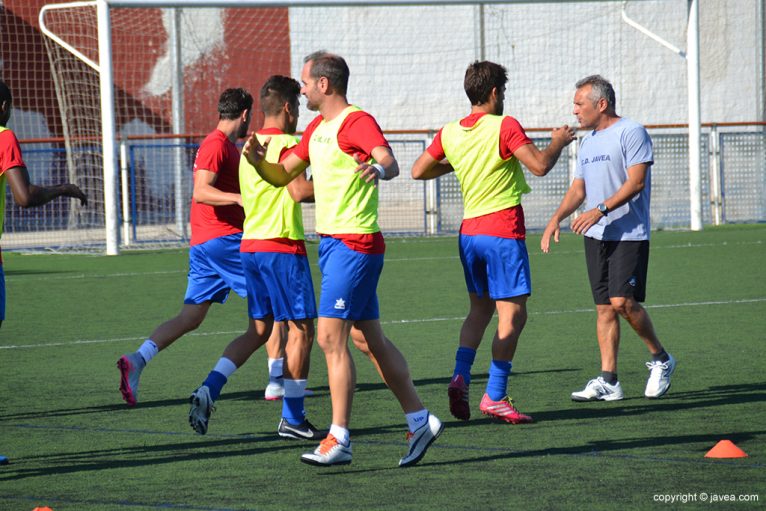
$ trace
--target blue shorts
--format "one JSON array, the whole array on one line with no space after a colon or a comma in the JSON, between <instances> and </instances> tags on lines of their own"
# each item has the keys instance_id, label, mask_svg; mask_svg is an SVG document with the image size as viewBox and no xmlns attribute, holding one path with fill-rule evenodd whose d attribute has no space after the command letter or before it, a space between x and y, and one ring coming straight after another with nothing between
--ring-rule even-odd
<instances>
[{"instance_id":1,"label":"blue shorts","mask_svg":"<svg viewBox=\"0 0 766 511\"><path fill-rule=\"evenodd\" d=\"M201 244L190 247L189 256L189 268L187 289L184 300L184 304L199 304L210 301L220 303L225 303L231 289L244 299L247 295L246 283L240 256L240 245L242 234L238 233L211 239Z\"/></svg>"},{"instance_id":2,"label":"blue shorts","mask_svg":"<svg viewBox=\"0 0 766 511\"><path fill-rule=\"evenodd\" d=\"M531 294L531 280L528 254L524 240L504 238L485 235L459 235L459 250L468 291L482 297L488 292L491 299L496 300Z\"/></svg>"},{"instance_id":3,"label":"blue shorts","mask_svg":"<svg viewBox=\"0 0 766 511\"><path fill-rule=\"evenodd\" d=\"M384 254L368 254L357 252L351 249L340 240L326 236L321 238L319 246L319 265L322 277L319 312L319 316L344 319L356 321L379 319L379 306L376 291L384 260Z\"/></svg>"},{"instance_id":4,"label":"blue shorts","mask_svg":"<svg viewBox=\"0 0 766 511\"><path fill-rule=\"evenodd\" d=\"M249 316L253 319L260 319L273 315L275 321L312 319L317 317L314 289L307 256L302 255L266 252L244 252L240 254L246 278Z\"/></svg>"},{"instance_id":5,"label":"blue shorts","mask_svg":"<svg viewBox=\"0 0 766 511\"><path fill-rule=\"evenodd\" d=\"M3 321L5 319L6 301L5 280L3 266L4 265L0 264L0 321Z\"/></svg>"}]
</instances>

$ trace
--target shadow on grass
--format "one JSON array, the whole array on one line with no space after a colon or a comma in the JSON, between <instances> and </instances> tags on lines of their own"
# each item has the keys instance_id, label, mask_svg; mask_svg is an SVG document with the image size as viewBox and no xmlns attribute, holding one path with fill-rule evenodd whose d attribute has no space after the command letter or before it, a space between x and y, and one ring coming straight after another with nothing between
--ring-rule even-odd
<instances>
[{"instance_id":1,"label":"shadow on grass","mask_svg":"<svg viewBox=\"0 0 766 511\"><path fill-rule=\"evenodd\" d=\"M248 456L297 449L306 450L307 444L300 442L281 441L273 434L266 436L249 436L241 438L214 439L203 441L196 440L187 442L159 445L140 445L110 449L39 456L37 461L45 466L16 469L14 465L7 466L0 473L0 481L11 481L37 477L124 468L142 467L190 461L213 460L222 458ZM27 458L23 461L35 459ZM237 448L232 450L226 448Z\"/></svg>"},{"instance_id":2,"label":"shadow on grass","mask_svg":"<svg viewBox=\"0 0 766 511\"><path fill-rule=\"evenodd\" d=\"M653 448L689 444L710 443L712 438L728 438L737 443L757 439L766 434L766 430L731 433L730 432L667 436L656 436L616 440L601 440L573 446L523 450L500 447L474 446L458 446L445 444L442 437L430 448L426 459L408 470L427 467L450 466L483 463L495 461L553 456L579 456L592 457L603 456L613 458L631 459L655 462L666 462L720 464L735 466L739 468L758 469L765 467L763 463L743 463L739 460L712 460L701 457L705 450L698 451L693 459L655 456L625 453L620 451L644 448ZM398 470L398 466L355 470L343 469L339 467L330 467L334 470L320 471L317 475L335 475L340 474L385 472L391 470ZM442 461L427 461L439 455L434 452L448 450L474 452L480 455ZM375 444L385 444L376 441L361 442L356 443Z\"/></svg>"},{"instance_id":3,"label":"shadow on grass","mask_svg":"<svg viewBox=\"0 0 766 511\"><path fill-rule=\"evenodd\" d=\"M188 404L188 397L185 396L181 398L150 401L139 401L136 407L130 408L120 401L113 404L85 407L5 414L0 414L0 421L40 419L88 414L108 413L138 409L147 409L182 406ZM218 401L264 401L264 390L253 390L255 391L223 392ZM450 375L446 377L419 379L414 381L416 388L432 385L441 385L448 386ZM387 390L386 384L380 382L373 383L358 383L356 389L357 393L371 392ZM329 397L329 386L309 385L310 389L316 393L308 399ZM566 368L558 369L514 373L518 375L528 375L576 371L577 369ZM477 375L471 379L475 382L483 382L487 380L487 375ZM119 394L115 392L116 399L120 399Z\"/></svg>"}]
</instances>

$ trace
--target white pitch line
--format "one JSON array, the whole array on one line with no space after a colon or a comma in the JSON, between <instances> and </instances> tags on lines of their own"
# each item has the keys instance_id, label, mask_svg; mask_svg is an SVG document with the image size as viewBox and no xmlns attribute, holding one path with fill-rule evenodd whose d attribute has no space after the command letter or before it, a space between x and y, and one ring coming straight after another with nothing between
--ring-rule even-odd
<instances>
[{"instance_id":1,"label":"white pitch line","mask_svg":"<svg viewBox=\"0 0 766 511\"><path fill-rule=\"evenodd\" d=\"M22 281L26 282L33 281L72 280L99 279L126 277L154 276L161 275L174 275L182 273L188 273L188 269L173 270L146 272L122 272L106 274L86 274L82 273L73 275L47 276L43 277L36 276L32 277L28 276L6 276L6 282L11 282Z\"/></svg>"},{"instance_id":2,"label":"white pitch line","mask_svg":"<svg viewBox=\"0 0 766 511\"><path fill-rule=\"evenodd\" d=\"M28 282L33 281L76 280L150 276L186 274L189 269L183 269L147 272L123 272L103 274L87 274L81 273L73 275L50 276L6 275L6 282L13 283L20 281ZM674 245L658 246L653 245L650 250L679 249L752 245L761 245L765 243L762 239L756 241L709 243L704 244L687 243ZM385 263L443 260L458 260L460 256L454 255L448 256L433 256L394 258L386 258ZM533 247L529 249L529 257L559 255L583 254L583 249L558 251L554 247L550 254L544 254ZM311 267L317 267L316 261L311 261Z\"/></svg>"},{"instance_id":3,"label":"white pitch line","mask_svg":"<svg viewBox=\"0 0 766 511\"><path fill-rule=\"evenodd\" d=\"M66 346L72 346L86 344L110 343L128 341L142 341L144 337L137 336L129 337L102 339L78 340L39 344L25 344L0 346L0 350L5 349L21 349ZM748 299L724 300L667 304L644 305L645 307L654 309L722 305L734 305L766 302L766 297ZM393 325L423 323L465 320L465 316L454 317L446 317L392 320L381 321L381 325ZM548 311L530 311L528 315L554 315L588 313L594 313L594 308L560 310ZM200 332L193 332L185 335L188 336L199 337L219 335L233 335L241 333L241 329L234 331Z\"/></svg>"}]
</instances>

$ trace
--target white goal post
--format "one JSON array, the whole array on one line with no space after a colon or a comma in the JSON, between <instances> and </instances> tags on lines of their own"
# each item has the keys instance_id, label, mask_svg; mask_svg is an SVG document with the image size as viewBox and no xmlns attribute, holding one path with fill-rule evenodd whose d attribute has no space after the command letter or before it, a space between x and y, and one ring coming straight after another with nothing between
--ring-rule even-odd
<instances>
[{"instance_id":1,"label":"white goal post","mask_svg":"<svg viewBox=\"0 0 766 511\"><path fill-rule=\"evenodd\" d=\"M40 28L52 40L97 71L100 91L100 121L103 164L103 198L106 250L107 255L119 254L120 248L118 170L120 136L117 127L111 12L115 9L173 9L168 40L171 58L170 68L176 81L172 87L172 127L175 133L184 133L184 87L181 76L183 65L178 30L171 28L178 26L180 9L225 8L281 8L324 9L350 7L383 8L466 6L479 10L479 38L472 58L486 58L493 60L496 55L509 55L516 59L513 49L498 50L504 43L502 31L494 35L495 40L485 41L484 22L502 23L484 14L485 6L497 6L515 4L533 4L538 7L553 4L586 4L579 0L509 0L503 1L455 0L383 0L379 1L301 0L268 1L263 0L95 0L62 4L50 4L41 10L39 18ZM686 49L688 100L690 226L692 230L701 230L702 224L700 137L699 0L689 0L686 21ZM98 56L86 55L46 25L46 16L51 10L78 6L95 7L98 31ZM176 195L176 221L178 230L185 229L184 207L180 187L178 183L173 190ZM183 155L179 149L174 168L177 173L185 172ZM369 61L383 54L386 48L371 48ZM614 0L600 0L605 4L622 4L623 14L627 3ZM542 39L535 43L543 49L548 44L548 40ZM494 45L495 50L485 55L485 45ZM334 41L327 41L323 48L333 50ZM553 48L552 51L577 51L573 48ZM461 61L460 74L469 61ZM536 79L532 74L525 78L531 82ZM407 73L408 69L398 70L386 71ZM429 19L418 20L427 26ZM633 0L632 4L645 2L643 0ZM562 115L562 123L570 120ZM420 41L426 47L430 41ZM408 65L418 65L417 59ZM557 101L562 98L557 96L550 100ZM386 34L379 34L384 41ZM510 40L508 47L515 47ZM584 75L590 70L582 69ZM427 128L439 127L429 124Z\"/></svg>"}]
</instances>

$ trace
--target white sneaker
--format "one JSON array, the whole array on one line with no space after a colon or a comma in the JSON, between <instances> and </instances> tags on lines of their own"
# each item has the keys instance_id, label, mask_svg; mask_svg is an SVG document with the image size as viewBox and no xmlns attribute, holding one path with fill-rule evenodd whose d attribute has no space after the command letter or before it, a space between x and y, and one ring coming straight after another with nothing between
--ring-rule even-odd
<instances>
[{"instance_id":1,"label":"white sneaker","mask_svg":"<svg viewBox=\"0 0 766 511\"><path fill-rule=\"evenodd\" d=\"M264 394L264 398L269 401L278 400L283 398L285 392L283 384L276 382L270 382L265 389Z\"/></svg>"},{"instance_id":2,"label":"white sneaker","mask_svg":"<svg viewBox=\"0 0 766 511\"><path fill-rule=\"evenodd\" d=\"M645 391L645 396L649 398L658 398L665 394L670 387L671 383L670 378L676 367L676 361L672 355L668 354L669 358L666 362L655 361L647 362L646 365L650 372Z\"/></svg>"},{"instance_id":3,"label":"white sneaker","mask_svg":"<svg viewBox=\"0 0 766 511\"><path fill-rule=\"evenodd\" d=\"M209 419L211 414L214 409L208 386L202 385L191 394L190 401L189 422L192 428L199 434L203 435L207 433Z\"/></svg>"},{"instance_id":4,"label":"white sneaker","mask_svg":"<svg viewBox=\"0 0 766 511\"><path fill-rule=\"evenodd\" d=\"M429 414L427 423L420 427L414 432L408 432L407 436L409 447L407 455L400 459L399 466L404 467L412 466L420 461L424 456L428 448L444 429L444 425L436 416Z\"/></svg>"},{"instance_id":5,"label":"white sneaker","mask_svg":"<svg viewBox=\"0 0 766 511\"><path fill-rule=\"evenodd\" d=\"M279 400L283 399L285 392L284 387L281 383L275 382L268 384L264 392L264 399L270 401ZM304 397L310 397L314 396L314 391L310 389L305 389L304 393Z\"/></svg>"},{"instance_id":6,"label":"white sneaker","mask_svg":"<svg viewBox=\"0 0 766 511\"><path fill-rule=\"evenodd\" d=\"M342 445L332 434L329 434L312 453L306 453L301 456L301 461L308 464L320 466L343 465L350 464L352 459L352 450L351 443L347 446Z\"/></svg>"},{"instance_id":7,"label":"white sneaker","mask_svg":"<svg viewBox=\"0 0 766 511\"><path fill-rule=\"evenodd\" d=\"M606 382L600 375L598 378L590 380L582 391L572 393L570 398L574 401L592 401L596 400L611 401L619 400L623 399L623 392L619 382L612 385Z\"/></svg>"}]
</instances>

